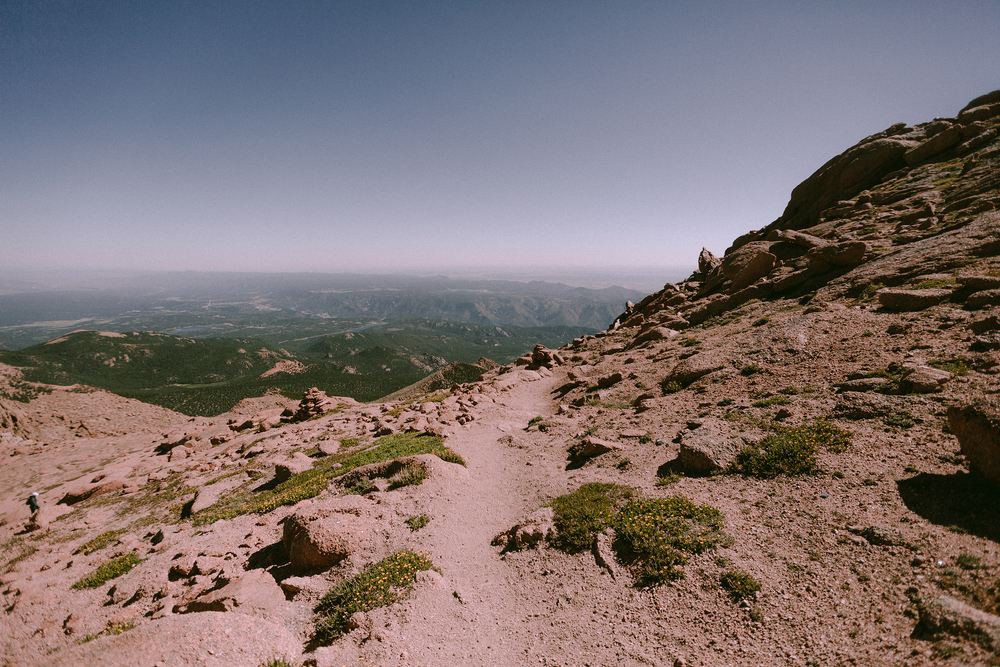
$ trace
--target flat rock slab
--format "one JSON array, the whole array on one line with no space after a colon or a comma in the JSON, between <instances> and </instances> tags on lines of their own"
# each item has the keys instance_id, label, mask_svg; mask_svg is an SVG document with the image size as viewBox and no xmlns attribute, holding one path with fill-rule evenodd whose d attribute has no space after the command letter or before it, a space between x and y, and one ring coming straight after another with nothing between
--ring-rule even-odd
<instances>
[{"instance_id":1,"label":"flat rock slab","mask_svg":"<svg viewBox=\"0 0 1000 667\"><path fill-rule=\"evenodd\" d=\"M100 665L104 667L153 667L157 665L202 665L206 667L255 667L266 664L276 656L282 656L296 664L295 660L301 653L302 644L288 629L277 623L241 614L207 612L193 615L170 616L141 625L120 635L103 637L79 646L68 647L51 656L51 661L39 663L48 667L77 667L81 665Z\"/></svg>"},{"instance_id":2,"label":"flat rock slab","mask_svg":"<svg viewBox=\"0 0 1000 667\"><path fill-rule=\"evenodd\" d=\"M666 383L675 382L685 385L724 367L726 362L725 358L720 354L709 352L702 352L682 361L672 369L665 380Z\"/></svg>"},{"instance_id":3,"label":"flat rock slab","mask_svg":"<svg viewBox=\"0 0 1000 667\"><path fill-rule=\"evenodd\" d=\"M889 310L900 311L919 311L938 304L950 296L952 292L947 289L930 289L916 290L894 289L882 289L876 293L881 306Z\"/></svg>"}]
</instances>

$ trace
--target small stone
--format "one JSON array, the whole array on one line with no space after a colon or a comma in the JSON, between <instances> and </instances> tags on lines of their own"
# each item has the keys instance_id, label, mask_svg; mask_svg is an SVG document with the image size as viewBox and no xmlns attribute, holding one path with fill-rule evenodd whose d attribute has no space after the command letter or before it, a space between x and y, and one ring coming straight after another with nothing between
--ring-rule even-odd
<instances>
[{"instance_id":1,"label":"small stone","mask_svg":"<svg viewBox=\"0 0 1000 667\"><path fill-rule=\"evenodd\" d=\"M821 493L823 494L820 494L820 498L827 499L825 498L829 498L829 494L825 493Z\"/></svg>"}]
</instances>

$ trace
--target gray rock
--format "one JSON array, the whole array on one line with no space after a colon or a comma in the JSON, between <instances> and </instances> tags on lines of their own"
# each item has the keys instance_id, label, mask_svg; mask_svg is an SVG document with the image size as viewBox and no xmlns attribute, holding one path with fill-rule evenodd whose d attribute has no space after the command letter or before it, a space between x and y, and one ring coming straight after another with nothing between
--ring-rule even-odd
<instances>
[{"instance_id":1,"label":"gray rock","mask_svg":"<svg viewBox=\"0 0 1000 667\"><path fill-rule=\"evenodd\" d=\"M809 250L806 257L824 262L831 265L840 266L851 266L861 263L868 249L867 244L861 241L847 241L838 243L815 247Z\"/></svg>"},{"instance_id":2,"label":"gray rock","mask_svg":"<svg viewBox=\"0 0 1000 667\"><path fill-rule=\"evenodd\" d=\"M312 468L314 461L306 455L300 452L296 452L291 459L275 465L275 481L279 483L286 481L295 475L300 474Z\"/></svg>"},{"instance_id":3,"label":"gray rock","mask_svg":"<svg viewBox=\"0 0 1000 667\"><path fill-rule=\"evenodd\" d=\"M907 151L904 156L907 165L914 166L935 155L963 141L962 126L958 125L953 125Z\"/></svg>"},{"instance_id":4,"label":"gray rock","mask_svg":"<svg viewBox=\"0 0 1000 667\"><path fill-rule=\"evenodd\" d=\"M698 259L699 269L699 273L702 277L706 277L715 269L721 265L721 260L705 248L703 248Z\"/></svg>"},{"instance_id":5,"label":"gray rock","mask_svg":"<svg viewBox=\"0 0 1000 667\"><path fill-rule=\"evenodd\" d=\"M786 241L808 249L825 246L830 244L830 242L815 236L805 233L793 230L772 230L766 238L770 241Z\"/></svg>"},{"instance_id":6,"label":"gray rock","mask_svg":"<svg viewBox=\"0 0 1000 667\"><path fill-rule=\"evenodd\" d=\"M603 388L608 388L622 381L623 377L620 372L616 372L609 375L599 378L597 382L597 386Z\"/></svg>"},{"instance_id":7,"label":"gray rock","mask_svg":"<svg viewBox=\"0 0 1000 667\"><path fill-rule=\"evenodd\" d=\"M962 452L975 467L994 483L1000 484L1000 401L995 397L984 397L969 405L949 407L948 417L951 430L959 440Z\"/></svg>"},{"instance_id":8,"label":"gray rock","mask_svg":"<svg viewBox=\"0 0 1000 667\"><path fill-rule=\"evenodd\" d=\"M915 636L933 639L951 636L970 640L989 650L1000 650L1000 617L982 611L948 596L941 596L919 605L919 622L914 631Z\"/></svg>"},{"instance_id":9,"label":"gray rock","mask_svg":"<svg viewBox=\"0 0 1000 667\"><path fill-rule=\"evenodd\" d=\"M687 472L698 475L704 475L728 468L735 460L737 455L744 445L743 441L728 423L717 419L704 419L698 428L682 431L680 435L680 450L677 463Z\"/></svg>"},{"instance_id":10,"label":"gray rock","mask_svg":"<svg viewBox=\"0 0 1000 667\"><path fill-rule=\"evenodd\" d=\"M961 276L957 278L957 282L968 292L976 292L988 290L1000 289L1000 277L974 275L976 276Z\"/></svg>"},{"instance_id":11,"label":"gray rock","mask_svg":"<svg viewBox=\"0 0 1000 667\"><path fill-rule=\"evenodd\" d=\"M952 292L947 289L928 289L916 290L894 289L880 289L877 294L880 305L888 310L899 311L919 311L938 304L950 296Z\"/></svg>"},{"instance_id":12,"label":"gray rock","mask_svg":"<svg viewBox=\"0 0 1000 667\"><path fill-rule=\"evenodd\" d=\"M327 569L339 563L357 551L366 533L370 533L372 528L370 522L354 514L355 508L350 506L351 499L347 499L339 506L322 506L308 505L293 513L284 523L282 541L294 569L302 571Z\"/></svg>"},{"instance_id":13,"label":"gray rock","mask_svg":"<svg viewBox=\"0 0 1000 667\"><path fill-rule=\"evenodd\" d=\"M595 457L613 451L617 451L623 448L620 443L588 436L572 448L571 453L575 456L587 458Z\"/></svg>"},{"instance_id":14,"label":"gray rock","mask_svg":"<svg viewBox=\"0 0 1000 667\"><path fill-rule=\"evenodd\" d=\"M934 392L954 377L953 373L924 365L917 365L900 381L900 391L905 394L921 394Z\"/></svg>"},{"instance_id":15,"label":"gray rock","mask_svg":"<svg viewBox=\"0 0 1000 667\"><path fill-rule=\"evenodd\" d=\"M686 385L725 366L726 360L719 353L710 351L698 353L678 363L669 373L665 379L664 383L677 382Z\"/></svg>"},{"instance_id":16,"label":"gray rock","mask_svg":"<svg viewBox=\"0 0 1000 667\"><path fill-rule=\"evenodd\" d=\"M885 378L877 377L872 378L861 378L842 382L839 388L839 392L864 392L879 391L887 388L891 385L891 381Z\"/></svg>"},{"instance_id":17,"label":"gray rock","mask_svg":"<svg viewBox=\"0 0 1000 667\"><path fill-rule=\"evenodd\" d=\"M836 405L833 411L833 416L852 420L881 418L907 411L911 408L910 402L903 397L887 396L849 391L838 395Z\"/></svg>"}]
</instances>

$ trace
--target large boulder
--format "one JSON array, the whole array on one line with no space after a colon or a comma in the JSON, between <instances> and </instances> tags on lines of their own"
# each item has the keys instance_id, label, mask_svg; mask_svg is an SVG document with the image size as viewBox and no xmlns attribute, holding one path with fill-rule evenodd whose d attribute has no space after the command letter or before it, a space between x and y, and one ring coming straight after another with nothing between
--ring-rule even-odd
<instances>
[{"instance_id":1,"label":"large boulder","mask_svg":"<svg viewBox=\"0 0 1000 667\"><path fill-rule=\"evenodd\" d=\"M950 407L948 411L950 429L958 439L963 453L973 465L994 483L1000 484L1000 401L995 397L986 397L978 400L971 404Z\"/></svg>"},{"instance_id":2,"label":"large boulder","mask_svg":"<svg viewBox=\"0 0 1000 667\"><path fill-rule=\"evenodd\" d=\"M743 446L743 441L730 423L717 419L705 419L691 425L680 434L680 451L677 462L684 471L697 475L705 475L728 468L735 460L737 455Z\"/></svg>"},{"instance_id":3,"label":"large boulder","mask_svg":"<svg viewBox=\"0 0 1000 667\"><path fill-rule=\"evenodd\" d=\"M861 241L847 241L819 246L815 246L808 251L807 256L811 259L819 260L823 262L837 266L851 266L861 263L868 249L867 244Z\"/></svg>"},{"instance_id":4,"label":"large boulder","mask_svg":"<svg viewBox=\"0 0 1000 667\"><path fill-rule=\"evenodd\" d=\"M966 300L966 306L970 309L978 310L990 306L1000 305L1000 289L990 289L977 292Z\"/></svg>"},{"instance_id":5,"label":"large boulder","mask_svg":"<svg viewBox=\"0 0 1000 667\"><path fill-rule=\"evenodd\" d=\"M362 504L368 501L346 497L332 500L322 504L305 504L286 519L283 528L282 541L293 569L300 571L324 570L336 565L356 552L371 535L373 528L370 521L362 516Z\"/></svg>"}]
</instances>

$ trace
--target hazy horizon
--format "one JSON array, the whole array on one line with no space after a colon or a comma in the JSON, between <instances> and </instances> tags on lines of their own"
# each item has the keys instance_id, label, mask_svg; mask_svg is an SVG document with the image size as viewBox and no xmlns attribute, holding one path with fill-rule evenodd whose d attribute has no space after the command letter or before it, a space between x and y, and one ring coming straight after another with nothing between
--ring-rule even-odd
<instances>
[{"instance_id":1,"label":"hazy horizon","mask_svg":"<svg viewBox=\"0 0 1000 667\"><path fill-rule=\"evenodd\" d=\"M361 2L39 3L24 0L0 5L0 232L4 238L3 268L446 274L453 267L483 275L563 276L613 285L619 275L651 291L695 264L702 246L720 255L737 236L779 217L793 188L836 154L898 121L917 123L955 114L970 99L998 87L1000 5L993 1L846 3L529 3Z\"/></svg>"}]
</instances>

